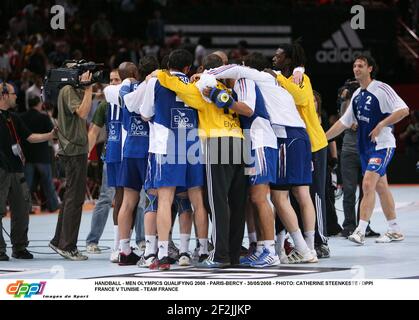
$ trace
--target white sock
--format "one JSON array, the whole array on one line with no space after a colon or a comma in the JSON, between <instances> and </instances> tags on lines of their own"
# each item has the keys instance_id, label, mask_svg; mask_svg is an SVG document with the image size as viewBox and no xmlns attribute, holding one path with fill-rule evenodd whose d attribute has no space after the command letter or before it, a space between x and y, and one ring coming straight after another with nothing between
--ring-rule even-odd
<instances>
[{"instance_id":1,"label":"white sock","mask_svg":"<svg viewBox=\"0 0 419 320\"><path fill-rule=\"evenodd\" d=\"M256 256L259 256L263 251L264 245L264 241L257 241L257 245L255 253Z\"/></svg>"},{"instance_id":2,"label":"white sock","mask_svg":"<svg viewBox=\"0 0 419 320\"><path fill-rule=\"evenodd\" d=\"M199 255L206 254L208 254L208 238L202 238L204 239L199 239Z\"/></svg>"},{"instance_id":3,"label":"white sock","mask_svg":"<svg viewBox=\"0 0 419 320\"><path fill-rule=\"evenodd\" d=\"M369 223L368 221L363 221L365 220L360 219L357 229L364 235L365 235L367 227L368 227Z\"/></svg>"},{"instance_id":4,"label":"white sock","mask_svg":"<svg viewBox=\"0 0 419 320\"><path fill-rule=\"evenodd\" d=\"M401 232L401 228L400 227L397 223L397 219L392 219L394 220L390 220L386 221L388 222L388 227L389 225L388 231L393 232L399 233Z\"/></svg>"},{"instance_id":5,"label":"white sock","mask_svg":"<svg viewBox=\"0 0 419 320\"><path fill-rule=\"evenodd\" d=\"M294 232L290 232L290 234L293 240L295 247L300 253L304 253L308 251L309 251L309 249L303 237L300 229L298 229Z\"/></svg>"},{"instance_id":6,"label":"white sock","mask_svg":"<svg viewBox=\"0 0 419 320\"><path fill-rule=\"evenodd\" d=\"M131 253L130 240L131 239L121 239L120 242L120 250L123 254L128 255Z\"/></svg>"},{"instance_id":7,"label":"white sock","mask_svg":"<svg viewBox=\"0 0 419 320\"><path fill-rule=\"evenodd\" d=\"M264 242L264 246L268 251L269 249L270 254L274 255L276 254L275 249L275 241L273 240L265 240Z\"/></svg>"},{"instance_id":8,"label":"white sock","mask_svg":"<svg viewBox=\"0 0 419 320\"><path fill-rule=\"evenodd\" d=\"M277 235L277 242L278 242L281 249L284 248L284 244L286 237L286 231L285 229L283 230L279 233Z\"/></svg>"},{"instance_id":9,"label":"white sock","mask_svg":"<svg viewBox=\"0 0 419 320\"><path fill-rule=\"evenodd\" d=\"M119 248L120 239L119 238L119 232L118 225L114 225L114 251L117 251Z\"/></svg>"},{"instance_id":10,"label":"white sock","mask_svg":"<svg viewBox=\"0 0 419 320\"><path fill-rule=\"evenodd\" d=\"M180 253L188 252L189 251L190 235L191 234L180 234Z\"/></svg>"},{"instance_id":11,"label":"white sock","mask_svg":"<svg viewBox=\"0 0 419 320\"><path fill-rule=\"evenodd\" d=\"M163 257L167 257L168 255L168 245L169 241L158 241L158 259L162 259Z\"/></svg>"},{"instance_id":12,"label":"white sock","mask_svg":"<svg viewBox=\"0 0 419 320\"><path fill-rule=\"evenodd\" d=\"M249 246L252 243L256 243L257 241L257 239L256 232L253 232L248 234L249 240Z\"/></svg>"},{"instance_id":13,"label":"white sock","mask_svg":"<svg viewBox=\"0 0 419 320\"><path fill-rule=\"evenodd\" d=\"M151 254L155 254L157 251L157 245L156 236L154 235L145 235L146 247L145 251L144 256L147 256Z\"/></svg>"},{"instance_id":14,"label":"white sock","mask_svg":"<svg viewBox=\"0 0 419 320\"><path fill-rule=\"evenodd\" d=\"M308 232L304 232L305 240L310 250L314 250L314 243L315 231L306 231Z\"/></svg>"}]
</instances>

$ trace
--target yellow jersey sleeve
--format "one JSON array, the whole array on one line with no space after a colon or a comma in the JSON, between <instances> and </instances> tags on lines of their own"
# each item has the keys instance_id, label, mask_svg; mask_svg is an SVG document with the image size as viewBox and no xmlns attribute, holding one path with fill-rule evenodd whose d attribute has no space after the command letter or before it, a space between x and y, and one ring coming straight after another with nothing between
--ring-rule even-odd
<instances>
[{"instance_id":1,"label":"yellow jersey sleeve","mask_svg":"<svg viewBox=\"0 0 419 320\"><path fill-rule=\"evenodd\" d=\"M312 151L313 153L327 146L328 144L325 133L322 127L317 114L314 101L313 91L309 77L304 73L302 85L295 84L292 80L292 76L287 78L280 74L279 74L276 79L280 84L285 89L291 94L294 99L297 109L306 125L306 129L310 139Z\"/></svg>"},{"instance_id":2,"label":"yellow jersey sleeve","mask_svg":"<svg viewBox=\"0 0 419 320\"><path fill-rule=\"evenodd\" d=\"M281 86L287 90L293 97L295 101L296 105L304 106L308 105L308 101L312 92L310 92L311 88L311 85L307 85L307 82L309 82L309 79L304 74L303 79L301 85L297 85L292 81L292 77L288 78L287 78L281 74L277 74L277 80Z\"/></svg>"},{"instance_id":3,"label":"yellow jersey sleeve","mask_svg":"<svg viewBox=\"0 0 419 320\"><path fill-rule=\"evenodd\" d=\"M157 78L162 86L172 91L176 92L176 95L187 105L195 109L200 110L207 107L207 104L211 104L204 100L198 88L192 83L187 84L183 82L177 77L171 75L164 71L160 70L157 73Z\"/></svg>"}]
</instances>

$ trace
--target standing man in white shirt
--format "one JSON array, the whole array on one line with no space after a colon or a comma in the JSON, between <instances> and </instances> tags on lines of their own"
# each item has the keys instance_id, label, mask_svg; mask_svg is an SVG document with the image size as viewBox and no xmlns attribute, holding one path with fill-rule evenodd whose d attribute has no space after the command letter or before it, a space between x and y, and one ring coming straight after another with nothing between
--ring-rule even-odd
<instances>
[{"instance_id":1,"label":"standing man in white shirt","mask_svg":"<svg viewBox=\"0 0 419 320\"><path fill-rule=\"evenodd\" d=\"M393 125L401 120L409 114L409 109L405 103L390 86L374 79L377 67L373 58L365 54L356 58L353 65L354 76L361 86L354 93L345 114L330 128L326 134L329 140L338 135L346 129L351 127L354 123L358 123L358 145L361 161L362 172L364 176L362 185L364 196L361 202L360 219L358 226L352 235L348 237L349 240L361 245L365 244L365 233L375 205L375 192L378 193L383 211L388 223L388 229L386 233L375 241L379 243L388 243L394 241L402 241L404 237L397 222L394 200L388 185L386 170L393 156L396 145L393 133Z\"/></svg>"}]
</instances>

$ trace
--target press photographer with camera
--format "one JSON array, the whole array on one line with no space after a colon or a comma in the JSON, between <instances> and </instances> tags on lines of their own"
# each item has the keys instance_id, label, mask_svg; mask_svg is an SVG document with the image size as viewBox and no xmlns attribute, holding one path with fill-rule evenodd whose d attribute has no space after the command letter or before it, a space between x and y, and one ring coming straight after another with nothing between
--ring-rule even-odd
<instances>
[{"instance_id":1,"label":"press photographer with camera","mask_svg":"<svg viewBox=\"0 0 419 320\"><path fill-rule=\"evenodd\" d=\"M17 259L33 259L33 255L26 249L28 245L28 232L30 201L30 195L23 171L23 166L25 159L21 147L21 142L25 140L31 143L40 143L54 138L54 129L47 133L40 134L32 133L24 124L20 117L8 110L15 107L16 103L16 93L12 85L5 83L1 83L0 86L0 261L8 261L9 258L6 253L6 245L2 233L2 219L6 212L6 201L9 201L11 212L11 230L12 256Z\"/></svg>"},{"instance_id":2,"label":"press photographer with camera","mask_svg":"<svg viewBox=\"0 0 419 320\"><path fill-rule=\"evenodd\" d=\"M88 136L86 119L90 111L92 104L92 74L90 69L75 69L71 65L67 71L83 72L80 76L76 85L65 84L59 91L57 100L58 122L58 137L60 149L58 153L59 158L64 168L66 181L66 190L59 214L55 234L49 245L52 249L62 256L67 259L80 261L89 259L77 250L77 242L82 212L82 208L85 198L87 170L88 146Z\"/></svg>"}]
</instances>

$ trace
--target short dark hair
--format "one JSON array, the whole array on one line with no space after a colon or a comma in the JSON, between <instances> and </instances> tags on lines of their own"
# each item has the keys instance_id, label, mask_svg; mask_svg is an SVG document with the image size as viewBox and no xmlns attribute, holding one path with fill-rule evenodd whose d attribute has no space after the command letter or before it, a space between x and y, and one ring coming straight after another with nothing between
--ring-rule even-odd
<instances>
[{"instance_id":1,"label":"short dark hair","mask_svg":"<svg viewBox=\"0 0 419 320\"><path fill-rule=\"evenodd\" d=\"M370 74L372 79L374 79L376 76L378 72L378 66L374 58L371 56L367 54L360 54L356 56L355 57L353 63L357 60L361 60L366 62L369 67L371 66L372 68L371 74Z\"/></svg>"},{"instance_id":2,"label":"short dark hair","mask_svg":"<svg viewBox=\"0 0 419 320\"><path fill-rule=\"evenodd\" d=\"M286 43L282 44L279 45L278 48L283 50L287 59L288 57L291 61L291 67L290 65L291 70L297 67L301 66L305 66L306 62L306 58L304 50L301 44L301 40L299 39L290 44Z\"/></svg>"},{"instance_id":3,"label":"short dark hair","mask_svg":"<svg viewBox=\"0 0 419 320\"><path fill-rule=\"evenodd\" d=\"M223 65L223 63L222 58L215 54L208 54L210 55L205 56L202 61L202 65L205 70L209 70L210 69L219 67Z\"/></svg>"},{"instance_id":4,"label":"short dark hair","mask_svg":"<svg viewBox=\"0 0 419 320\"><path fill-rule=\"evenodd\" d=\"M33 108L37 106L41 101L40 97L38 96L30 96L28 99L28 104L29 108Z\"/></svg>"},{"instance_id":5,"label":"short dark hair","mask_svg":"<svg viewBox=\"0 0 419 320\"><path fill-rule=\"evenodd\" d=\"M262 71L266 68L270 68L270 64L268 60L262 53L258 52L254 52L249 54L244 57L243 61L245 65L258 70Z\"/></svg>"},{"instance_id":6,"label":"short dark hair","mask_svg":"<svg viewBox=\"0 0 419 320\"><path fill-rule=\"evenodd\" d=\"M168 66L170 69L174 69L180 71L184 70L183 69L183 68L191 66L193 61L193 57L191 53L188 51L184 49L176 49L170 53L168 62Z\"/></svg>"},{"instance_id":7,"label":"short dark hair","mask_svg":"<svg viewBox=\"0 0 419 320\"><path fill-rule=\"evenodd\" d=\"M165 54L161 60L161 61L160 65L162 69L167 69L168 67L169 55L167 54L166 55Z\"/></svg>"},{"instance_id":8,"label":"short dark hair","mask_svg":"<svg viewBox=\"0 0 419 320\"><path fill-rule=\"evenodd\" d=\"M148 55L140 59L138 67L139 71L139 74L141 79L145 79L146 76L151 73L155 70L159 68L159 64L157 58L153 56Z\"/></svg>"}]
</instances>

